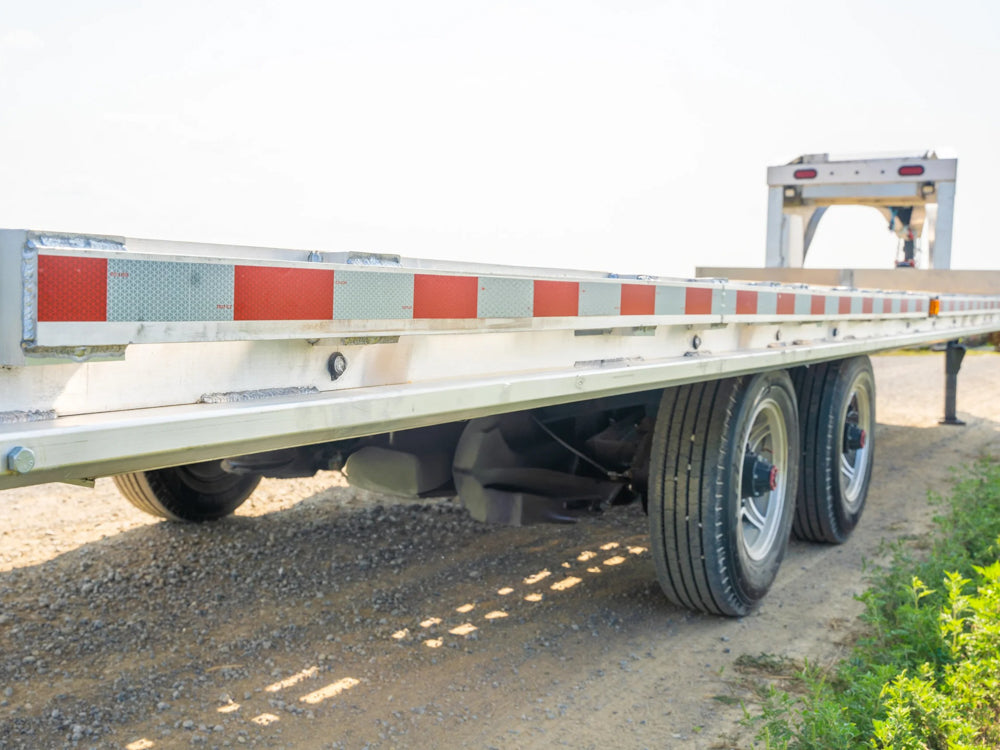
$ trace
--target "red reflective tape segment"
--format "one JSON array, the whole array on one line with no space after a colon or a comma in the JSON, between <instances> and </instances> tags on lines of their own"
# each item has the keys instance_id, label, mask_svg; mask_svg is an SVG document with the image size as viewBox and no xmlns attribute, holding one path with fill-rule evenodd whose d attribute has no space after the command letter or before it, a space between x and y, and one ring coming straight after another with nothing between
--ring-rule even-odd
<instances>
[{"instance_id":1,"label":"red reflective tape segment","mask_svg":"<svg viewBox=\"0 0 1000 750\"><path fill-rule=\"evenodd\" d=\"M777 296L776 313L780 315L790 315L795 313L795 294L779 292Z\"/></svg>"},{"instance_id":2,"label":"red reflective tape segment","mask_svg":"<svg viewBox=\"0 0 1000 750\"><path fill-rule=\"evenodd\" d=\"M691 315L700 314L712 314L712 288L690 287L686 288L685 307L685 314Z\"/></svg>"},{"instance_id":3,"label":"red reflective tape segment","mask_svg":"<svg viewBox=\"0 0 1000 750\"><path fill-rule=\"evenodd\" d=\"M865 297L862 302L862 312L865 314L871 314L873 311L873 299L870 297Z\"/></svg>"},{"instance_id":4,"label":"red reflective tape segment","mask_svg":"<svg viewBox=\"0 0 1000 750\"><path fill-rule=\"evenodd\" d=\"M838 313L843 315L844 314L850 314L851 310L851 305L852 299L848 296L840 296L838 304Z\"/></svg>"},{"instance_id":5,"label":"red reflective tape segment","mask_svg":"<svg viewBox=\"0 0 1000 750\"><path fill-rule=\"evenodd\" d=\"M825 296L821 295L811 295L811 302L810 313L813 315L823 315L825 312Z\"/></svg>"},{"instance_id":6,"label":"red reflective tape segment","mask_svg":"<svg viewBox=\"0 0 1000 750\"><path fill-rule=\"evenodd\" d=\"M331 320L333 313L333 297L334 275L333 270L275 267L246 266L236 265L234 273L234 320L240 321L259 320Z\"/></svg>"},{"instance_id":7,"label":"red reflective tape segment","mask_svg":"<svg viewBox=\"0 0 1000 750\"><path fill-rule=\"evenodd\" d=\"M758 292L749 290L737 290L736 314L757 314L757 300Z\"/></svg>"},{"instance_id":8,"label":"red reflective tape segment","mask_svg":"<svg viewBox=\"0 0 1000 750\"><path fill-rule=\"evenodd\" d=\"M415 274L414 279L414 291L413 314L414 319L461 319L477 317L478 277L470 276L453 276L422 274Z\"/></svg>"},{"instance_id":9,"label":"red reflective tape segment","mask_svg":"<svg viewBox=\"0 0 1000 750\"><path fill-rule=\"evenodd\" d=\"M534 280L534 291L533 312L535 317L550 317L577 316L579 308L579 282Z\"/></svg>"},{"instance_id":10,"label":"red reflective tape segment","mask_svg":"<svg viewBox=\"0 0 1000 750\"><path fill-rule=\"evenodd\" d=\"M621 292L620 311L622 315L651 315L655 313L655 298L656 290L654 285L621 284Z\"/></svg>"},{"instance_id":11,"label":"red reflective tape segment","mask_svg":"<svg viewBox=\"0 0 1000 750\"><path fill-rule=\"evenodd\" d=\"M38 322L107 321L107 260L102 258L38 255Z\"/></svg>"}]
</instances>

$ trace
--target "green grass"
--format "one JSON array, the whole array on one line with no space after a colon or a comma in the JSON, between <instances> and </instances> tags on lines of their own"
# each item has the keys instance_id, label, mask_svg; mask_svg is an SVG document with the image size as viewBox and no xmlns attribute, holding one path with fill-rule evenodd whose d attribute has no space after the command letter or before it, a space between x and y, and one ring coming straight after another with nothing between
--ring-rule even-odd
<instances>
[{"instance_id":1,"label":"green grass","mask_svg":"<svg viewBox=\"0 0 1000 750\"><path fill-rule=\"evenodd\" d=\"M787 662L772 655L749 656L739 669L764 675L756 684L757 710L747 711L744 722L756 731L756 747L804 750L842 748L891 748L921 750L1000 747L1000 544L1000 464L983 460L959 477L949 498L934 498L942 511L935 519L938 530L928 552L918 559L902 542L892 547L890 564L869 574L870 588L863 594L865 631L848 659L825 671L808 664L786 671L780 690L766 679Z\"/></svg>"}]
</instances>

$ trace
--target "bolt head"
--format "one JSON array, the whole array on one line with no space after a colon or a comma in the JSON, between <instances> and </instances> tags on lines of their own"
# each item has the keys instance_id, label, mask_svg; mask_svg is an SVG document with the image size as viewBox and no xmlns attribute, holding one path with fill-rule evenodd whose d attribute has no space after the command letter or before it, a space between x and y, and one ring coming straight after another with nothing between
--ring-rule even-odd
<instances>
[{"instance_id":1,"label":"bolt head","mask_svg":"<svg viewBox=\"0 0 1000 750\"><path fill-rule=\"evenodd\" d=\"M35 453L30 449L18 446L10 450L7 455L7 468L11 471L21 474L30 472L35 466Z\"/></svg>"}]
</instances>

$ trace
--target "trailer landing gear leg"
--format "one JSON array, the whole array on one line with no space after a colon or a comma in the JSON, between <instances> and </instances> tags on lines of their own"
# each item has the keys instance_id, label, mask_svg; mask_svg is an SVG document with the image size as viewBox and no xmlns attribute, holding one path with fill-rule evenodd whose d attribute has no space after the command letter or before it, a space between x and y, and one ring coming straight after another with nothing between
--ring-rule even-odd
<instances>
[{"instance_id":1,"label":"trailer landing gear leg","mask_svg":"<svg viewBox=\"0 0 1000 750\"><path fill-rule=\"evenodd\" d=\"M967 349L956 340L952 340L947 343L945 363L946 370L945 393L945 417L938 423L945 425L962 426L966 423L956 417L957 376Z\"/></svg>"}]
</instances>

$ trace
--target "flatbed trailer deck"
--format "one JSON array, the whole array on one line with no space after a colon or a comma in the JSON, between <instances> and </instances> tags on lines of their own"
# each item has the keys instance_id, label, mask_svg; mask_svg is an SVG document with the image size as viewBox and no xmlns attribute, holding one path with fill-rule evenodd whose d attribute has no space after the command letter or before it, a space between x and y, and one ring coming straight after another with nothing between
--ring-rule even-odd
<instances>
[{"instance_id":1,"label":"flatbed trailer deck","mask_svg":"<svg viewBox=\"0 0 1000 750\"><path fill-rule=\"evenodd\" d=\"M456 493L479 520L512 523L564 521L623 502L640 501L647 505L659 578L668 596L683 605L720 614L743 614L764 595L778 569L789 531L815 541L842 542L860 517L873 460L874 386L867 354L1000 330L1000 295L921 292L712 279L678 279L410 260L394 256L222 246L5 229L0 243L0 489L52 481L86 483L113 474L124 495L139 508L173 520L210 520L230 513L263 476L295 476L339 466L361 486L417 495Z\"/></svg>"},{"instance_id":2,"label":"flatbed trailer deck","mask_svg":"<svg viewBox=\"0 0 1000 750\"><path fill-rule=\"evenodd\" d=\"M953 339L1000 329L1000 296L873 291L704 279L682 280L491 266L461 266L356 255L307 260L322 253L166 243L7 231L0 240L4 277L0 439L4 456L16 449L30 450L35 458L30 471L0 467L0 488L49 481L64 481L287 447L622 394Z\"/></svg>"}]
</instances>

